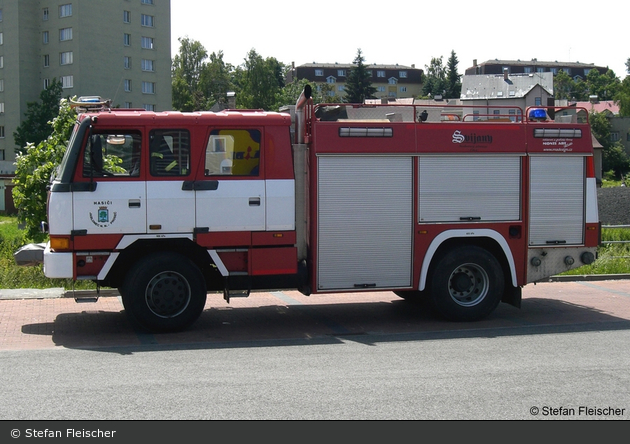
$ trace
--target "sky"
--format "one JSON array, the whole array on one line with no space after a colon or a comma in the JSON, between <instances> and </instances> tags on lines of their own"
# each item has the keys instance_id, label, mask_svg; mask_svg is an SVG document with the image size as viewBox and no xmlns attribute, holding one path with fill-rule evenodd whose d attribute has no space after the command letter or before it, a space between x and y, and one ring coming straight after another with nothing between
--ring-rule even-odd
<instances>
[{"instance_id":1,"label":"sky","mask_svg":"<svg viewBox=\"0 0 630 444\"><path fill-rule=\"evenodd\" d=\"M627 75L625 63L630 57L630 49L627 44L627 32L618 17L625 17L630 10L630 3L626 0L610 0L600 9L591 8L592 3L580 6L576 3L553 0L535 3L461 0L427 2L400 0L393 3L340 0L329 2L297 2L270 0L211 1L207 0L171 0L171 48L173 57L179 52L179 38L187 37L200 42L209 54L223 51L224 61L236 66L241 65L251 48L264 58L273 57L285 65L312 63L352 63L360 48L366 64L397 64L424 69L434 57L442 57L445 65L453 50L456 54L460 74L473 65L475 59L480 63L490 60L529 60L590 63L611 68L621 80Z\"/></svg>"}]
</instances>

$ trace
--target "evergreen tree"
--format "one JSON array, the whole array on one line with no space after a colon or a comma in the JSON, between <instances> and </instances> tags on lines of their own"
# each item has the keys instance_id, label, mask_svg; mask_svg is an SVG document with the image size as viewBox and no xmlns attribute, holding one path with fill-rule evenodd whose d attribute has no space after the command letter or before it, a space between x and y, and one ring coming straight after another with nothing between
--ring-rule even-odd
<instances>
[{"instance_id":1,"label":"evergreen tree","mask_svg":"<svg viewBox=\"0 0 630 444\"><path fill-rule=\"evenodd\" d=\"M345 101L349 103L363 103L366 99L373 98L376 91L376 88L372 86L370 73L365 64L364 65L365 60L360 49L358 49L357 54L353 62L354 66L347 75L345 90Z\"/></svg>"},{"instance_id":2,"label":"evergreen tree","mask_svg":"<svg viewBox=\"0 0 630 444\"><path fill-rule=\"evenodd\" d=\"M453 49L451 55L448 60L447 64L446 85L446 94L445 98L451 98L455 99L460 97L462 84L461 83L461 75L457 72L458 61L457 57Z\"/></svg>"}]
</instances>

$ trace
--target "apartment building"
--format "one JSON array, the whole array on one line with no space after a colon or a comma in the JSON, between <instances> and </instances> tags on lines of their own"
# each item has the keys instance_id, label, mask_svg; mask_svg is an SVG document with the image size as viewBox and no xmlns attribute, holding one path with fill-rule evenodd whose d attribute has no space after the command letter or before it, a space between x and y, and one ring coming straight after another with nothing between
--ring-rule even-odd
<instances>
[{"instance_id":1,"label":"apartment building","mask_svg":"<svg viewBox=\"0 0 630 444\"><path fill-rule=\"evenodd\" d=\"M501 60L497 59L491 60L478 64L476 58L473 62L473 66L465 69L465 75L480 75L489 74L493 75L502 74L507 70L508 74L529 74L550 72L555 75L561 70L576 80L580 78L584 80L592 68L598 70L600 74L604 74L608 71L607 67L596 66L591 64L577 62L541 61L535 58L530 60Z\"/></svg>"},{"instance_id":2,"label":"apartment building","mask_svg":"<svg viewBox=\"0 0 630 444\"><path fill-rule=\"evenodd\" d=\"M170 0L119 0L115 1L73 0L0 0L0 175L14 173L15 147L13 133L23 119L29 102L38 101L40 93L55 79L62 81L63 97L80 96L98 96L111 100L114 107L139 108L158 110L170 109L172 105L171 80L171 39Z\"/></svg>"},{"instance_id":3,"label":"apartment building","mask_svg":"<svg viewBox=\"0 0 630 444\"><path fill-rule=\"evenodd\" d=\"M415 68L415 64L411 66L395 65L365 65L371 76L372 86L376 88L375 97L379 99L384 98L412 98L421 94L422 86L422 76L423 70ZM334 93L342 98L345 94L345 85L349 72L356 65L350 64L326 64L310 63L294 67L289 73L288 79L306 79L316 85L324 83L334 85Z\"/></svg>"}]
</instances>

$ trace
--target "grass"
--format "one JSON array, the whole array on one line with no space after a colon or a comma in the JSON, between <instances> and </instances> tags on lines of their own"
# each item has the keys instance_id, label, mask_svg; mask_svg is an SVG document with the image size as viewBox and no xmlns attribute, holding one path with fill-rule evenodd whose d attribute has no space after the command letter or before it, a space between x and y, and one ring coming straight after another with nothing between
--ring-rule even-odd
<instances>
[{"instance_id":1,"label":"grass","mask_svg":"<svg viewBox=\"0 0 630 444\"><path fill-rule=\"evenodd\" d=\"M19 288L35 288L39 289L61 287L68 290L73 288L73 282L69 279L49 279L44 276L41 265L28 267L16 265L12 254L30 241L18 227L17 218L10 216L0 216L0 288L6 289ZM630 229L616 228L602 230L602 242L617 241L627 241L627 243L619 243L603 244L598 251L598 258L593 264L574 269L562 274L565 275L596 275L619 274L630 274ZM80 290L97 288L93 282L86 281L74 282L74 288Z\"/></svg>"},{"instance_id":2,"label":"grass","mask_svg":"<svg viewBox=\"0 0 630 444\"><path fill-rule=\"evenodd\" d=\"M602 244L598 250L598 259L592 264L583 266L561 274L563 275L596 275L619 274L630 274L630 229L626 228L602 228ZM604 243L606 242L619 242L617 243Z\"/></svg>"},{"instance_id":3,"label":"grass","mask_svg":"<svg viewBox=\"0 0 630 444\"><path fill-rule=\"evenodd\" d=\"M43 273L42 266L17 266L12 254L22 246L31 242L31 240L27 239L23 231L18 226L17 218L13 216L0 216L0 289L30 288L43 289L48 288L61 287L68 290L73 288L73 283L71 279L48 279ZM95 283L82 281L74 283L74 289L92 289L96 288Z\"/></svg>"}]
</instances>

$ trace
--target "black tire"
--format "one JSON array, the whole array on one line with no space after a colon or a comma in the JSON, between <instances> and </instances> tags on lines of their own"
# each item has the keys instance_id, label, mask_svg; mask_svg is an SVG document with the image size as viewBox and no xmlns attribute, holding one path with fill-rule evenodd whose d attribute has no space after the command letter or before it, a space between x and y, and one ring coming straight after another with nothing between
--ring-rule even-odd
<instances>
[{"instance_id":1,"label":"black tire","mask_svg":"<svg viewBox=\"0 0 630 444\"><path fill-rule=\"evenodd\" d=\"M433 272L431 286L431 298L432 304L438 313L448 320L457 321L474 321L482 319L494 311L500 302L504 288L504 281L503 270L497 259L485 249L475 246L466 246L451 250L437 260Z\"/></svg>"},{"instance_id":2,"label":"black tire","mask_svg":"<svg viewBox=\"0 0 630 444\"><path fill-rule=\"evenodd\" d=\"M187 328L195 322L204 309L207 293L204 279L198 267L189 259L182 255L174 253L160 253L140 259L131 269L123 282L121 294L126 312L135 323L147 330L153 332L168 332L179 331Z\"/></svg>"}]
</instances>

